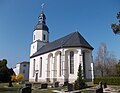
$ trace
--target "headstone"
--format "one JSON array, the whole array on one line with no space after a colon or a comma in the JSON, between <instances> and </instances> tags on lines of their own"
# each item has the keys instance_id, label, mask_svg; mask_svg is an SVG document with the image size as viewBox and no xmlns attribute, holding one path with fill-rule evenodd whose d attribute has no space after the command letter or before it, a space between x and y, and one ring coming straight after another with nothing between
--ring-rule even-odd
<instances>
[{"instance_id":1,"label":"headstone","mask_svg":"<svg viewBox=\"0 0 120 93\"><path fill-rule=\"evenodd\" d=\"M107 85L105 80L104 84L104 88L107 88Z\"/></svg>"},{"instance_id":2,"label":"headstone","mask_svg":"<svg viewBox=\"0 0 120 93\"><path fill-rule=\"evenodd\" d=\"M59 82L54 82L54 87L59 87Z\"/></svg>"},{"instance_id":3,"label":"headstone","mask_svg":"<svg viewBox=\"0 0 120 93\"><path fill-rule=\"evenodd\" d=\"M79 91L77 92L73 92L76 93L82 93Z\"/></svg>"},{"instance_id":4,"label":"headstone","mask_svg":"<svg viewBox=\"0 0 120 93\"><path fill-rule=\"evenodd\" d=\"M68 84L67 87L68 91L73 91L73 84Z\"/></svg>"},{"instance_id":5,"label":"headstone","mask_svg":"<svg viewBox=\"0 0 120 93\"><path fill-rule=\"evenodd\" d=\"M27 87L28 87L32 88L32 84L28 83L24 85Z\"/></svg>"},{"instance_id":6,"label":"headstone","mask_svg":"<svg viewBox=\"0 0 120 93\"><path fill-rule=\"evenodd\" d=\"M64 84L64 86L67 86L68 85L68 81L65 81Z\"/></svg>"},{"instance_id":7,"label":"headstone","mask_svg":"<svg viewBox=\"0 0 120 93\"><path fill-rule=\"evenodd\" d=\"M103 88L98 88L97 90L96 88L96 93L103 93Z\"/></svg>"},{"instance_id":8,"label":"headstone","mask_svg":"<svg viewBox=\"0 0 120 93\"><path fill-rule=\"evenodd\" d=\"M47 83L43 83L42 85L41 83L41 88L44 89L46 89L48 85Z\"/></svg>"},{"instance_id":9,"label":"headstone","mask_svg":"<svg viewBox=\"0 0 120 93\"><path fill-rule=\"evenodd\" d=\"M22 88L20 93L31 93L31 88L29 87L26 87Z\"/></svg>"}]
</instances>

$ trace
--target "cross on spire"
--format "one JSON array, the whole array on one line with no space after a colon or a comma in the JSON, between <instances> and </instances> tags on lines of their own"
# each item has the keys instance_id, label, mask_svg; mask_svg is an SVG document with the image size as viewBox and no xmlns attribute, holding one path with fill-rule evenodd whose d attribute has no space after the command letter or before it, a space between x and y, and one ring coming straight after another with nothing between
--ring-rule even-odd
<instances>
[{"instance_id":1,"label":"cross on spire","mask_svg":"<svg viewBox=\"0 0 120 93\"><path fill-rule=\"evenodd\" d=\"M41 4L42 10L43 12L44 7L44 3Z\"/></svg>"}]
</instances>

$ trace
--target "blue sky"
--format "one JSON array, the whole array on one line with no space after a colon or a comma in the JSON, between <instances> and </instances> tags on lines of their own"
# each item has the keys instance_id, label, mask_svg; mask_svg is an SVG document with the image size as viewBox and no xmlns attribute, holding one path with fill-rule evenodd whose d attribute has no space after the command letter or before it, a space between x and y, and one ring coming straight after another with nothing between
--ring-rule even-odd
<instances>
[{"instance_id":1,"label":"blue sky","mask_svg":"<svg viewBox=\"0 0 120 93\"><path fill-rule=\"evenodd\" d=\"M47 24L49 28L50 34L50 41L52 41L64 36L72 32L79 31L84 38L94 47L93 53L93 57L95 58L98 48L101 42L102 42L106 43L108 50L109 51L113 53L116 57L118 59L120 59L120 35L116 35L112 32L111 28L111 24L113 23L117 23L116 14L120 9L120 0L44 0L45 6L44 7L44 11L47 18ZM32 43L32 38L33 30L38 21L38 17L41 12L41 5L43 1L43 0L0 0L0 59L4 58L8 60L8 66L11 67L15 67L16 63L24 61L29 61L30 44Z\"/></svg>"}]
</instances>

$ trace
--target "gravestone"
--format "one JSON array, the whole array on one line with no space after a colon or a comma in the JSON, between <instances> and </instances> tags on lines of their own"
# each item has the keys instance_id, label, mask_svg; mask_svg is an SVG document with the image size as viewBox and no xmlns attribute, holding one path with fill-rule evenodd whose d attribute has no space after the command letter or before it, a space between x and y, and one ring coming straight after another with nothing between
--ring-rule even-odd
<instances>
[{"instance_id":1,"label":"gravestone","mask_svg":"<svg viewBox=\"0 0 120 93\"><path fill-rule=\"evenodd\" d=\"M54 82L54 87L59 87L59 82Z\"/></svg>"},{"instance_id":2,"label":"gravestone","mask_svg":"<svg viewBox=\"0 0 120 93\"><path fill-rule=\"evenodd\" d=\"M65 81L64 84L64 86L67 86L69 84L68 81Z\"/></svg>"},{"instance_id":3,"label":"gravestone","mask_svg":"<svg viewBox=\"0 0 120 93\"><path fill-rule=\"evenodd\" d=\"M96 93L103 93L103 88L98 88L97 90L96 88Z\"/></svg>"},{"instance_id":4,"label":"gravestone","mask_svg":"<svg viewBox=\"0 0 120 93\"><path fill-rule=\"evenodd\" d=\"M79 91L77 92L73 92L76 93L82 93Z\"/></svg>"},{"instance_id":5,"label":"gravestone","mask_svg":"<svg viewBox=\"0 0 120 93\"><path fill-rule=\"evenodd\" d=\"M107 88L107 85L105 80L104 83L104 88Z\"/></svg>"},{"instance_id":6,"label":"gravestone","mask_svg":"<svg viewBox=\"0 0 120 93\"><path fill-rule=\"evenodd\" d=\"M28 87L32 88L32 84L28 83L24 85L27 87Z\"/></svg>"},{"instance_id":7,"label":"gravestone","mask_svg":"<svg viewBox=\"0 0 120 93\"><path fill-rule=\"evenodd\" d=\"M99 87L100 88L96 89L96 93L103 93L102 82L101 80L99 83Z\"/></svg>"},{"instance_id":8,"label":"gravestone","mask_svg":"<svg viewBox=\"0 0 120 93\"><path fill-rule=\"evenodd\" d=\"M41 85L41 89L46 89L48 85L47 83L42 83Z\"/></svg>"},{"instance_id":9,"label":"gravestone","mask_svg":"<svg viewBox=\"0 0 120 93\"><path fill-rule=\"evenodd\" d=\"M32 91L30 87L25 87L21 89L20 93L33 93L30 91Z\"/></svg>"},{"instance_id":10,"label":"gravestone","mask_svg":"<svg viewBox=\"0 0 120 93\"><path fill-rule=\"evenodd\" d=\"M73 91L73 84L68 84L67 87L68 91Z\"/></svg>"}]
</instances>

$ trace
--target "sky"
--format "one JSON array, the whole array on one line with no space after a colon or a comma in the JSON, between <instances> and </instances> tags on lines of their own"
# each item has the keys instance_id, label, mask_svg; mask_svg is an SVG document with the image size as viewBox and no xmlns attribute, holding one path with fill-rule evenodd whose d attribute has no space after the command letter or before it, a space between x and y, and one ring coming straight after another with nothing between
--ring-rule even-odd
<instances>
[{"instance_id":1,"label":"sky","mask_svg":"<svg viewBox=\"0 0 120 93\"><path fill-rule=\"evenodd\" d=\"M118 60L119 58L120 60L120 35L116 35L112 32L111 25L113 23L118 23L118 20L116 19L116 15L120 10L120 0L0 0L0 60L5 59L7 59L8 63L8 67L13 68L18 63L24 61L29 61L30 47L32 40L33 31L38 21L38 16L40 15L41 11L41 5L44 1L44 12L46 16L47 25L49 28L50 35L49 38L50 42L60 38L66 35L76 31L80 32L81 35L88 41L90 45L94 47L93 54L93 58L95 58L99 47L102 42L106 44L107 46L107 50L114 54Z\"/></svg>"}]
</instances>

